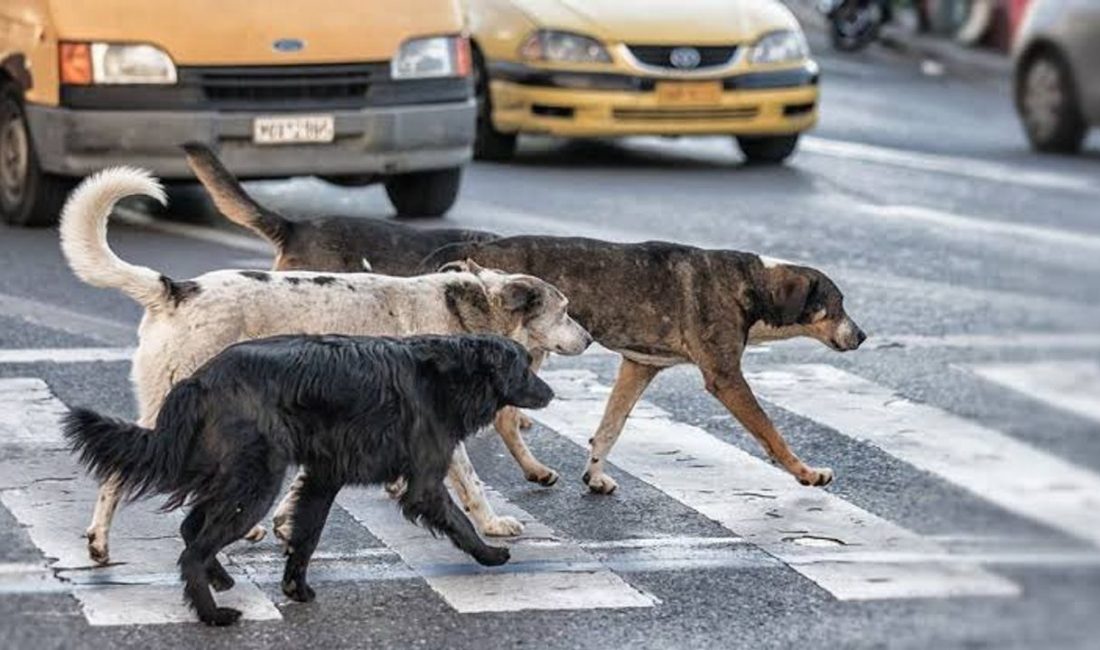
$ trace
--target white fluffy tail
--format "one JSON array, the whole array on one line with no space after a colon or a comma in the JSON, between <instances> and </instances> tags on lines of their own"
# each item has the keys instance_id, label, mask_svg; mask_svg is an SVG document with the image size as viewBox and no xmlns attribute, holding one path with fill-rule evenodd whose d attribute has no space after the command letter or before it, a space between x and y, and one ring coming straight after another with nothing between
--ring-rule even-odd
<instances>
[{"instance_id":1,"label":"white fluffy tail","mask_svg":"<svg viewBox=\"0 0 1100 650\"><path fill-rule=\"evenodd\" d=\"M144 195L166 204L166 195L160 183L148 171L127 167L117 167L101 171L87 178L72 192L61 214L60 231L62 250L73 272L83 281L97 287L117 288L144 306L151 307L162 304L167 296L161 274L147 267L130 264L118 258L110 248L107 241L107 221L116 203L127 196Z\"/></svg>"}]
</instances>

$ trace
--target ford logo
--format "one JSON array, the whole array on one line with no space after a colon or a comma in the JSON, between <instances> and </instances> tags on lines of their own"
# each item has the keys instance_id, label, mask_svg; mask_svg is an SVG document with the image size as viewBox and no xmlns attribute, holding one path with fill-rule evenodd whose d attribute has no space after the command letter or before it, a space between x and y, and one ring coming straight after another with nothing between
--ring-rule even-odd
<instances>
[{"instance_id":1,"label":"ford logo","mask_svg":"<svg viewBox=\"0 0 1100 650\"><path fill-rule=\"evenodd\" d=\"M288 53L301 51L305 47L305 43L301 39L287 38L281 38L273 42L273 49L278 52Z\"/></svg>"},{"instance_id":2,"label":"ford logo","mask_svg":"<svg viewBox=\"0 0 1100 650\"><path fill-rule=\"evenodd\" d=\"M701 56L699 51L693 47L675 47L669 54L669 61L673 67L680 69L692 69L697 67L701 61Z\"/></svg>"}]
</instances>

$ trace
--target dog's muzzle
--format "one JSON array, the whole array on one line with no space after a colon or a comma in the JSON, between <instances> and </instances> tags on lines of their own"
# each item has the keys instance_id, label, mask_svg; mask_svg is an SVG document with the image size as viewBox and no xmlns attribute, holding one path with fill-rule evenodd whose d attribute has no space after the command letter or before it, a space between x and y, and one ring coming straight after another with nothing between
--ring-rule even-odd
<instances>
[{"instance_id":1,"label":"dog's muzzle","mask_svg":"<svg viewBox=\"0 0 1100 650\"><path fill-rule=\"evenodd\" d=\"M851 319L846 317L844 321L838 326L830 343L832 347L838 351L852 351L858 349L867 338L866 333L855 323Z\"/></svg>"}]
</instances>

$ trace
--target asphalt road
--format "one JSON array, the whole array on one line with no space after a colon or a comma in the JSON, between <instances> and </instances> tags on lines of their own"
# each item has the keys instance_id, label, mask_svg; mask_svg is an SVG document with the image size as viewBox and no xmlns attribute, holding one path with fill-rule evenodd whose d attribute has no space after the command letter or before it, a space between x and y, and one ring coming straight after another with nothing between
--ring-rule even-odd
<instances>
[{"instance_id":1,"label":"asphalt road","mask_svg":"<svg viewBox=\"0 0 1100 650\"><path fill-rule=\"evenodd\" d=\"M60 258L55 232L0 229L0 602L0 648L200 647L697 648L736 647L1086 648L1100 635L1100 324L1100 141L1073 160L1035 156L1025 148L1004 80L922 76L917 62L875 51L843 59L826 57L822 121L789 165L775 170L743 167L730 141L702 139L567 143L532 140L513 165L477 164L469 168L461 201L446 223L513 233L581 234L616 240L659 239L756 251L816 265L838 281L850 312L872 336L862 350L841 356L812 343L781 343L749 354L750 379L788 440L810 463L831 466L839 478L824 491L800 488L762 460L760 451L686 367L659 376L610 459L620 489L612 496L589 496L581 483L584 444L615 371L615 357L599 353L551 360L546 373L562 397L528 436L533 451L564 478L550 489L527 484L495 435L485 432L468 446L475 465L501 505L527 522L527 534L512 543L514 563L483 571L398 520L376 490L347 490L335 510L311 571L319 599L311 605L289 604L278 590L281 557L272 541L233 547L228 554L249 619L234 629L211 630L187 621L174 576L176 515L157 515L155 501L122 509L113 538L116 567L90 569L80 550L93 487L61 450L52 421L62 404L90 405L124 417L134 416L125 358L140 312L127 298L78 283ZM181 278L224 267L265 268L270 258L261 245L213 218L169 214L144 225L111 224L112 243L121 256ZM336 190L314 179L249 184L261 200L290 214L340 213L387 219L390 211L380 189Z\"/></svg>"}]
</instances>

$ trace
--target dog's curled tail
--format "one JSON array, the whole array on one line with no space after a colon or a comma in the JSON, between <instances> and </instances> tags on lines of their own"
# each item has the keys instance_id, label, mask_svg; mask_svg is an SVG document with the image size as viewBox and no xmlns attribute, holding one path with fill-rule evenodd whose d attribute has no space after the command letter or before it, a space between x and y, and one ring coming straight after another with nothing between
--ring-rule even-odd
<instances>
[{"instance_id":1,"label":"dog's curled tail","mask_svg":"<svg viewBox=\"0 0 1100 650\"><path fill-rule=\"evenodd\" d=\"M165 205L167 200L162 186L148 171L128 167L116 167L101 171L87 178L73 191L63 209L60 221L61 247L70 267L81 280L93 286L119 289L146 307L155 306L165 300L166 290L159 273L147 267L131 264L118 258L110 248L107 241L107 221L116 203L123 198L136 195L148 196Z\"/></svg>"},{"instance_id":2,"label":"dog's curled tail","mask_svg":"<svg viewBox=\"0 0 1100 650\"><path fill-rule=\"evenodd\" d=\"M195 450L195 439L200 433L202 425L202 389L192 380L184 380L171 392L158 418L156 428L152 430L84 408L74 408L63 419L63 432L74 452L79 453L81 463L100 481L116 476L123 493L134 499L157 492L172 495L164 508L169 509L180 506L205 478L187 475L188 460Z\"/></svg>"},{"instance_id":3,"label":"dog's curled tail","mask_svg":"<svg viewBox=\"0 0 1100 650\"><path fill-rule=\"evenodd\" d=\"M238 181L207 146L197 143L188 143L183 146L190 167L200 182L210 195L217 209L230 220L255 232L281 250L291 233L294 223L279 214L262 206L246 193Z\"/></svg>"}]
</instances>

